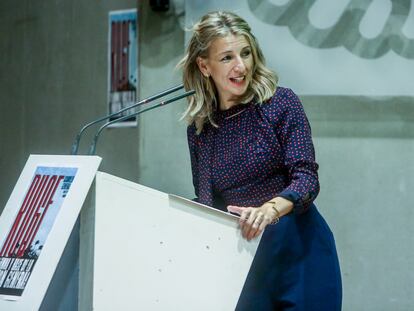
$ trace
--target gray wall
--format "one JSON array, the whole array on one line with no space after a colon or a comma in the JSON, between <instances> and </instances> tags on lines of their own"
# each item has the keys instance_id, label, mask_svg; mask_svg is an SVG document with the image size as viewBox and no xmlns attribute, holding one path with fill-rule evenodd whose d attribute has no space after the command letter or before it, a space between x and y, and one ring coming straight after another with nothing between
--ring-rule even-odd
<instances>
[{"instance_id":1,"label":"gray wall","mask_svg":"<svg viewBox=\"0 0 414 311\"><path fill-rule=\"evenodd\" d=\"M138 3L134 0L96 2L81 1L17 1L5 0L0 2L0 101L2 114L0 166L1 172L0 209L2 209L29 154L35 153L46 154L68 154L74 137L82 124L107 113L107 66L108 10L134 8ZM101 169L133 180L138 175L136 138L137 128L108 129L102 136L96 153L104 158ZM85 136L79 153L86 153L91 136Z\"/></svg>"},{"instance_id":2,"label":"gray wall","mask_svg":"<svg viewBox=\"0 0 414 311\"><path fill-rule=\"evenodd\" d=\"M301 96L312 125L318 161L320 165L321 192L316 202L335 234L342 268L344 288L344 310L355 311L410 310L413 305L414 273L414 233L411 224L414 218L412 206L414 182L414 163L414 99L409 97L370 98L366 97ZM74 135L81 124L106 112L107 54L107 15L109 10L136 7L136 1L109 1L92 3L87 1L22 1L2 0L0 4L0 103L3 118L0 124L0 210L2 210L29 153L68 153ZM101 138L97 153L104 158L100 170L167 192L192 197L193 193L185 133L185 123L177 121L186 104L181 102L145 114L140 118L138 128L107 130ZM142 1L140 39L140 98L145 97L161 89L177 84L181 76L174 66L183 54L184 32L180 27L181 20L176 14L179 3L167 13L157 13L150 10L147 1ZM73 299L73 293L68 293L65 299ZM87 150L84 143L81 150Z\"/></svg>"},{"instance_id":3,"label":"gray wall","mask_svg":"<svg viewBox=\"0 0 414 311\"><path fill-rule=\"evenodd\" d=\"M192 195L192 189L191 174L189 170L189 159L187 143L185 135L186 122L178 122L185 107L185 100L150 112L142 115L139 121L139 159L138 163L139 169L139 182L146 185L169 193L173 193L188 197ZM144 3L142 19L140 57L140 71L141 79L140 90L143 98L162 89L181 83L180 70L176 70L176 65L183 56L184 48L184 32L180 26L182 21L179 11L181 2L173 2L169 12L152 12Z\"/></svg>"},{"instance_id":4,"label":"gray wall","mask_svg":"<svg viewBox=\"0 0 414 311\"><path fill-rule=\"evenodd\" d=\"M402 310L412 310L413 305L414 273L410 267L414 264L414 231L412 225L414 214L412 207L414 180L414 166L413 162L414 150L414 98L393 98L341 97L304 97L303 101L313 127L314 139L320 171L321 192L317 200L317 204L329 223L335 235L342 270L344 299L343 310Z\"/></svg>"},{"instance_id":5,"label":"gray wall","mask_svg":"<svg viewBox=\"0 0 414 311\"><path fill-rule=\"evenodd\" d=\"M107 65L108 11L113 10L133 8L137 6L136 0L90 1L53 1L49 0L35 1L25 0L21 1L3 0L0 4L0 103L2 120L0 124L0 212L2 211L29 154L68 154L74 137L81 125L99 116L107 114ZM100 139L97 152L102 158L101 170L130 179L137 180L138 168L137 128L119 128L107 130ZM78 235L78 226L68 243L41 310L76 310L77 303ZM86 134L79 153L86 153L91 136Z\"/></svg>"}]
</instances>

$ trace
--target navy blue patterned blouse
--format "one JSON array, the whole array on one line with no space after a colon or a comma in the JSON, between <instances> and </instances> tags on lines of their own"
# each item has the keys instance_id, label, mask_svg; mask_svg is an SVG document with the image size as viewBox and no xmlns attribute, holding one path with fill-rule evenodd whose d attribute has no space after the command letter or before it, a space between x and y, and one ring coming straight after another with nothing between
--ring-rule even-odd
<instances>
[{"instance_id":1,"label":"navy blue patterned blouse","mask_svg":"<svg viewBox=\"0 0 414 311\"><path fill-rule=\"evenodd\" d=\"M319 191L319 185L317 172L318 166L316 162L310 127L301 103L299 99L293 91L287 88L278 87L273 97L263 103L258 104L254 102L234 106L227 110L215 112L214 118L219 128L214 127L210 124L205 125L200 135L196 135L195 124L190 125L187 131L195 193L198 202L224 210L227 205L247 206L256 207L277 196L284 197L294 203L294 212L299 213L305 211L316 197Z\"/></svg>"}]
</instances>

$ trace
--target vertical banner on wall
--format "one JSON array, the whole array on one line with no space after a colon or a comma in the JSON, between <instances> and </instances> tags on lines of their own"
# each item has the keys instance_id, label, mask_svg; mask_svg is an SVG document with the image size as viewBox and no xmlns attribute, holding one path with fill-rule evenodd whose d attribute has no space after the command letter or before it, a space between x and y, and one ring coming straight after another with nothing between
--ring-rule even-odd
<instances>
[{"instance_id":1,"label":"vertical banner on wall","mask_svg":"<svg viewBox=\"0 0 414 311\"><path fill-rule=\"evenodd\" d=\"M0 245L0 294L4 295L21 296L29 279L36 262L41 254L43 247L62 204L68 192L76 174L78 168L41 167L37 167L12 226L3 242Z\"/></svg>"},{"instance_id":2,"label":"vertical banner on wall","mask_svg":"<svg viewBox=\"0 0 414 311\"><path fill-rule=\"evenodd\" d=\"M113 113L131 105L135 103L137 98L138 74L137 62L138 58L137 23L137 9L129 9L131 10L113 11L109 12L109 41L108 56L109 66L108 87L109 93L108 97L109 107L109 113ZM122 122L115 123L113 126L136 126L136 117L131 117ZM124 116L134 111L126 111L121 115Z\"/></svg>"}]
</instances>

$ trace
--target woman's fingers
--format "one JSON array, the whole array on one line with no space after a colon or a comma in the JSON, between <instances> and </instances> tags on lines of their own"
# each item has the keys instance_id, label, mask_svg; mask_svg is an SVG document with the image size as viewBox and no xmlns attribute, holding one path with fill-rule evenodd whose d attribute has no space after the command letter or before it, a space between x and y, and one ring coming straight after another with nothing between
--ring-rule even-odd
<instances>
[{"instance_id":1,"label":"woman's fingers","mask_svg":"<svg viewBox=\"0 0 414 311\"><path fill-rule=\"evenodd\" d=\"M242 233L242 236L248 240L250 240L260 235L268 224L271 222L271 216L264 213L261 208L246 207L242 207L229 205L226 209L230 212L235 213L240 215L240 225Z\"/></svg>"},{"instance_id":2,"label":"woman's fingers","mask_svg":"<svg viewBox=\"0 0 414 311\"><path fill-rule=\"evenodd\" d=\"M235 213L239 215L241 215L242 211L247 208L236 206L230 205L226 207L229 212Z\"/></svg>"},{"instance_id":3,"label":"woman's fingers","mask_svg":"<svg viewBox=\"0 0 414 311\"><path fill-rule=\"evenodd\" d=\"M249 241L250 240L254 238L255 238L261 234L267 225L271 223L271 218L269 215L258 213L261 217L258 216L253 224L253 228L255 228L257 223L258 224L259 224L258 228L256 230L252 230L250 231L250 235L247 237ZM256 220L259 219L261 220Z\"/></svg>"},{"instance_id":4,"label":"woman's fingers","mask_svg":"<svg viewBox=\"0 0 414 311\"><path fill-rule=\"evenodd\" d=\"M258 209L253 207L250 215L249 218L244 225L243 230L243 235L246 239L250 240L256 237L260 234L263 229L261 229L264 218L265 220L265 215Z\"/></svg>"},{"instance_id":5,"label":"woman's fingers","mask_svg":"<svg viewBox=\"0 0 414 311\"><path fill-rule=\"evenodd\" d=\"M256 237L260 234L260 228L262 224L264 217L264 216L261 212L257 212L255 216L255 218L251 226L249 231L246 236L247 239L250 240Z\"/></svg>"},{"instance_id":6,"label":"woman's fingers","mask_svg":"<svg viewBox=\"0 0 414 311\"><path fill-rule=\"evenodd\" d=\"M239 207L239 213L240 217L239 221L241 225L242 223L246 222L249 217L251 212L249 208L243 207Z\"/></svg>"},{"instance_id":7,"label":"woman's fingers","mask_svg":"<svg viewBox=\"0 0 414 311\"><path fill-rule=\"evenodd\" d=\"M263 219L259 227L259 231L263 231L267 225L271 223L272 219L269 215L264 215Z\"/></svg>"},{"instance_id":8,"label":"woman's fingers","mask_svg":"<svg viewBox=\"0 0 414 311\"><path fill-rule=\"evenodd\" d=\"M243 237L248 238L249 234L251 230L256 217L254 209L249 209L249 215L246 221L244 222L242 222L242 233Z\"/></svg>"}]
</instances>

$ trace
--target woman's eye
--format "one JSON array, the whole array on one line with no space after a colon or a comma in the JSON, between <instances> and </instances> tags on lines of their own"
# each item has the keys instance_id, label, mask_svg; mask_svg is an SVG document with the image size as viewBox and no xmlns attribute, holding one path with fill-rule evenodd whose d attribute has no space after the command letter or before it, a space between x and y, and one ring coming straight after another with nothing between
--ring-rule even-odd
<instances>
[{"instance_id":1,"label":"woman's eye","mask_svg":"<svg viewBox=\"0 0 414 311\"><path fill-rule=\"evenodd\" d=\"M246 50L248 51L244 51L242 54L242 57L246 57L250 56L251 52L250 50Z\"/></svg>"},{"instance_id":2,"label":"woman's eye","mask_svg":"<svg viewBox=\"0 0 414 311\"><path fill-rule=\"evenodd\" d=\"M220 60L223 61L227 61L231 60L231 57L228 55L224 57Z\"/></svg>"}]
</instances>

